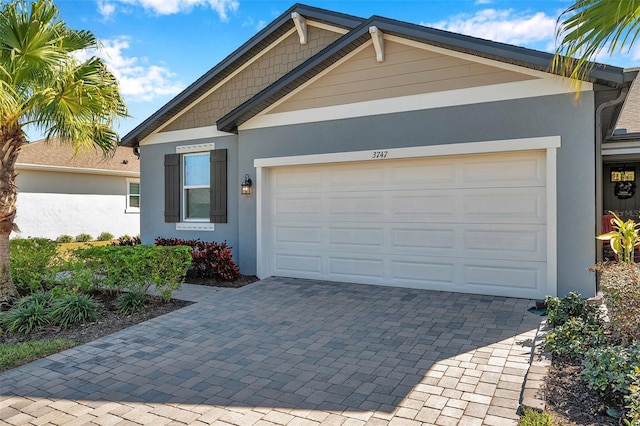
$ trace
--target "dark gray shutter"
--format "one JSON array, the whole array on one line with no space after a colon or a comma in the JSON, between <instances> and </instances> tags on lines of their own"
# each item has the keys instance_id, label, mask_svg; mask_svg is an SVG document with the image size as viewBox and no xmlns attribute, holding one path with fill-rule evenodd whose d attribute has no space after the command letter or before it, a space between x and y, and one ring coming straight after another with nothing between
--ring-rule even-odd
<instances>
[{"instance_id":1,"label":"dark gray shutter","mask_svg":"<svg viewBox=\"0 0 640 426\"><path fill-rule=\"evenodd\" d=\"M165 209L164 214L166 223L176 223L180 221L180 195L181 191L180 160L180 154L167 154L165 157L164 167L165 166Z\"/></svg>"},{"instance_id":2,"label":"dark gray shutter","mask_svg":"<svg viewBox=\"0 0 640 426\"><path fill-rule=\"evenodd\" d=\"M227 150L224 149L210 151L210 223L227 223Z\"/></svg>"}]
</instances>

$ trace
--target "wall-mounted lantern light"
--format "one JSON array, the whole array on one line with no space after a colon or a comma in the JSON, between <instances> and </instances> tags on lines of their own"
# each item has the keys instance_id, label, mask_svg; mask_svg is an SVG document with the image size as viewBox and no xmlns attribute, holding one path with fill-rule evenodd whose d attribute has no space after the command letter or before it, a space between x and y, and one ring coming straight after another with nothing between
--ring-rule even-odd
<instances>
[{"instance_id":1,"label":"wall-mounted lantern light","mask_svg":"<svg viewBox=\"0 0 640 426\"><path fill-rule=\"evenodd\" d=\"M250 179L248 174L245 174L245 179L243 183L241 185L241 194L244 195L251 195L252 180Z\"/></svg>"}]
</instances>

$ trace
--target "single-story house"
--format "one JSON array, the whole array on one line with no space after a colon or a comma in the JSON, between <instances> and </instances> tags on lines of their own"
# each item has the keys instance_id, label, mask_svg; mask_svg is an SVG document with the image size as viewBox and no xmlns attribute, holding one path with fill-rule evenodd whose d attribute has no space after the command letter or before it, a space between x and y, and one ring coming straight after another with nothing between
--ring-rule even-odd
<instances>
[{"instance_id":1,"label":"single-story house","mask_svg":"<svg viewBox=\"0 0 640 426\"><path fill-rule=\"evenodd\" d=\"M127 234L133 236L139 234L140 164L132 149L125 147L118 147L113 157L105 159L99 151L81 152L74 156L74 150L69 146L62 146L56 141L37 141L23 147L18 157L16 167L18 174L16 180L18 194L16 224L21 232L13 232L11 236L20 238L40 237L54 239L62 235L76 236L82 233L90 234L94 239L103 232L108 232L117 237Z\"/></svg>"},{"instance_id":2,"label":"single-story house","mask_svg":"<svg viewBox=\"0 0 640 426\"><path fill-rule=\"evenodd\" d=\"M141 237L146 244L158 236L227 241L242 272L263 277L282 276L529 298L579 291L587 297L595 293L595 276L586 269L597 261L596 239L602 211L602 143L612 131L625 95L637 72L596 63L582 83L579 98L571 81L550 71L551 54L375 16L365 19L297 3L126 135L122 142L141 153ZM630 150L640 153L640 143Z\"/></svg>"}]
</instances>

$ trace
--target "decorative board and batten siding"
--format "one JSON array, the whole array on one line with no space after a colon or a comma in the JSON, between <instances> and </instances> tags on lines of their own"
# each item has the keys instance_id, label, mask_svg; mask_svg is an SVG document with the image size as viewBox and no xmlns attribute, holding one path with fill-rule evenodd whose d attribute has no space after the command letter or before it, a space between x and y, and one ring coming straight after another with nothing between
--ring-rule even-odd
<instances>
[{"instance_id":1,"label":"decorative board and batten siding","mask_svg":"<svg viewBox=\"0 0 640 426\"><path fill-rule=\"evenodd\" d=\"M309 39L307 45L301 45L298 34L293 29L289 35L276 46L265 53L214 91L202 99L161 131L174 131L215 125L217 120L265 88L339 38L342 34L315 27L311 23L308 27L308 35Z\"/></svg>"},{"instance_id":2,"label":"decorative board and batten siding","mask_svg":"<svg viewBox=\"0 0 640 426\"><path fill-rule=\"evenodd\" d=\"M269 173L269 207L270 271L272 275L399 286L438 290L542 298L547 290L547 263L546 172L544 151L525 151L514 153L485 154L354 163L275 167Z\"/></svg>"},{"instance_id":3,"label":"decorative board and batten siding","mask_svg":"<svg viewBox=\"0 0 640 426\"><path fill-rule=\"evenodd\" d=\"M381 63L376 62L376 56L373 45L369 43L359 52L306 87L300 92L291 96L280 105L270 110L269 114L301 110L419 94L438 92L534 79L529 75L523 74L412 46L386 40L385 45L385 60Z\"/></svg>"}]
</instances>

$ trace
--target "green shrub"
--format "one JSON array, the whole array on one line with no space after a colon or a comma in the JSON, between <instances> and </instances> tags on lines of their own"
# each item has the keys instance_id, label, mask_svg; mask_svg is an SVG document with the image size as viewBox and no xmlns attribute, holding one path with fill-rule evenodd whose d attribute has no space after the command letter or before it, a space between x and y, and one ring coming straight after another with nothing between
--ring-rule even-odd
<instances>
[{"instance_id":1,"label":"green shrub","mask_svg":"<svg viewBox=\"0 0 640 426\"><path fill-rule=\"evenodd\" d=\"M2 313L0 319L4 328L11 332L28 334L38 330L50 323L51 297L38 294L26 297L19 300L9 311Z\"/></svg>"},{"instance_id":2,"label":"green shrub","mask_svg":"<svg viewBox=\"0 0 640 426\"><path fill-rule=\"evenodd\" d=\"M625 419L625 424L632 426L640 425L640 367L636 366L630 376L631 384L629 388L629 393L625 397L625 401L628 405L626 407L628 411L627 414L627 419Z\"/></svg>"},{"instance_id":3,"label":"green shrub","mask_svg":"<svg viewBox=\"0 0 640 426\"><path fill-rule=\"evenodd\" d=\"M170 299L172 291L180 288L190 262L189 247L162 247L142 245L134 246L98 246L76 251L75 255L81 264L81 268L76 268L77 275L94 281L95 285L117 292L124 290L131 292L136 292L146 295L152 286L166 300Z\"/></svg>"},{"instance_id":4,"label":"green shrub","mask_svg":"<svg viewBox=\"0 0 640 426\"><path fill-rule=\"evenodd\" d=\"M550 327L556 327L562 325L570 319L575 317L579 317L588 322L599 319L600 315L598 307L590 304L585 300L581 298L579 293L573 292L562 298L547 296L546 300L547 310L547 325Z\"/></svg>"},{"instance_id":5,"label":"green shrub","mask_svg":"<svg viewBox=\"0 0 640 426\"><path fill-rule=\"evenodd\" d=\"M192 248L190 252L192 262L188 272L189 276L215 278L224 281L234 281L240 274L237 264L232 259L231 247L227 245L226 241L219 243L214 241L210 242L205 242L198 240L185 240L174 238L166 238L158 237L155 241L155 245L160 246L188 246Z\"/></svg>"},{"instance_id":6,"label":"green shrub","mask_svg":"<svg viewBox=\"0 0 640 426\"><path fill-rule=\"evenodd\" d=\"M145 295L141 293L137 292L126 292L120 295L116 301L116 305L118 309L118 311L126 315L130 315L138 311L144 304Z\"/></svg>"},{"instance_id":7,"label":"green shrub","mask_svg":"<svg viewBox=\"0 0 640 426\"><path fill-rule=\"evenodd\" d=\"M76 242L88 242L93 240L93 237L90 235L85 233L81 233L76 236L75 239Z\"/></svg>"},{"instance_id":8,"label":"green shrub","mask_svg":"<svg viewBox=\"0 0 640 426\"><path fill-rule=\"evenodd\" d=\"M88 296L81 294L68 293L61 296L54 301L50 314L51 321L63 328L67 328L70 324L82 324L96 320L99 315L99 304Z\"/></svg>"},{"instance_id":9,"label":"green shrub","mask_svg":"<svg viewBox=\"0 0 640 426\"><path fill-rule=\"evenodd\" d=\"M599 347L605 344L606 342L602 324L596 321L586 320L579 317L572 317L561 325L556 327L553 331L545 336L544 343L544 349L556 356L566 356L572 358L581 358L589 348Z\"/></svg>"},{"instance_id":10,"label":"green shrub","mask_svg":"<svg viewBox=\"0 0 640 426\"><path fill-rule=\"evenodd\" d=\"M58 243L70 243L74 241L74 238L70 235L68 235L64 234L66 235L61 235L58 237L57 237L55 241Z\"/></svg>"},{"instance_id":11,"label":"green shrub","mask_svg":"<svg viewBox=\"0 0 640 426\"><path fill-rule=\"evenodd\" d=\"M635 263L620 263L616 264L599 265L597 269L600 273L600 281L613 333L627 342L640 341L640 265Z\"/></svg>"},{"instance_id":12,"label":"green shrub","mask_svg":"<svg viewBox=\"0 0 640 426\"><path fill-rule=\"evenodd\" d=\"M110 241L114 239L114 235L108 232L102 232L97 238L98 241Z\"/></svg>"},{"instance_id":13,"label":"green shrub","mask_svg":"<svg viewBox=\"0 0 640 426\"><path fill-rule=\"evenodd\" d=\"M52 281L55 272L55 267L58 261L57 256L57 243L48 239L37 238L33 239L13 239L9 241L10 255L10 263L13 281L17 289L22 293L29 293L41 290L45 290Z\"/></svg>"},{"instance_id":14,"label":"green shrub","mask_svg":"<svg viewBox=\"0 0 640 426\"><path fill-rule=\"evenodd\" d=\"M617 395L625 395L629 393L630 386L632 385L632 374L635 370L635 368L640 367L640 342L637 342L633 345L628 347L616 346L607 346L598 348L594 348L587 351L582 361L583 369L581 373L581 377L585 382L589 389L596 390L606 397L614 397Z\"/></svg>"},{"instance_id":15,"label":"green shrub","mask_svg":"<svg viewBox=\"0 0 640 426\"><path fill-rule=\"evenodd\" d=\"M537 410L527 407L523 407L523 413L520 419L519 426L554 426L553 420L551 414L547 412L541 412Z\"/></svg>"}]
</instances>

